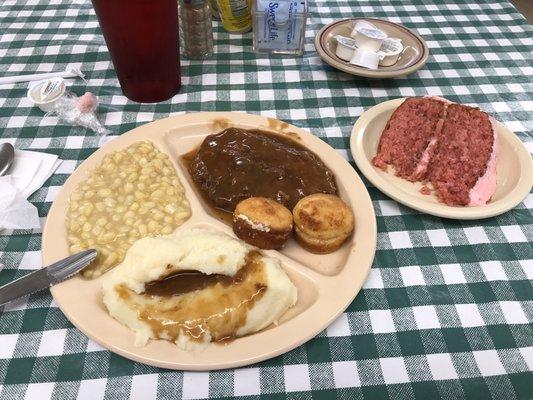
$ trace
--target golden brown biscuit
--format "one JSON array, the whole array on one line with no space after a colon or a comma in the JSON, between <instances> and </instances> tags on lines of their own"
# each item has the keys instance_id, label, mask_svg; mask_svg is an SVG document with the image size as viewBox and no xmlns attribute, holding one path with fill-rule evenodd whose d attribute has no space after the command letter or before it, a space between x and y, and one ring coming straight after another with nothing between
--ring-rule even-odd
<instances>
[{"instance_id":1,"label":"golden brown biscuit","mask_svg":"<svg viewBox=\"0 0 533 400\"><path fill-rule=\"evenodd\" d=\"M233 214L233 230L238 237L246 242L262 249L274 249L282 247L291 234L293 223L292 213L285 207L273 200L261 197L252 197L238 203Z\"/></svg>"},{"instance_id":2,"label":"golden brown biscuit","mask_svg":"<svg viewBox=\"0 0 533 400\"><path fill-rule=\"evenodd\" d=\"M354 228L354 219L352 211L344 201L335 195L318 193L305 197L298 202L293 210L293 214L296 238L301 245L310 252L321 254L330 253L338 249L350 235Z\"/></svg>"}]
</instances>

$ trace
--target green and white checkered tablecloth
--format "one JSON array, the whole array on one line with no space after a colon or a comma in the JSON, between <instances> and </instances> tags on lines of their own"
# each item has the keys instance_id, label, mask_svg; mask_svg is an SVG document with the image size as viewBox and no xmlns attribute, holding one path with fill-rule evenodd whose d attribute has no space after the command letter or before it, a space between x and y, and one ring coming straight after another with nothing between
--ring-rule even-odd
<instances>
[{"instance_id":1,"label":"green and white checkered tablecloth","mask_svg":"<svg viewBox=\"0 0 533 400\"><path fill-rule=\"evenodd\" d=\"M84 336L67 321L48 292L37 293L7 306L0 313L0 399L137 398L219 398L237 396L285 398L403 399L412 398L533 399L533 248L533 195L507 214L481 221L454 221L423 215L391 200L367 183L377 215L378 245L375 261L363 290L340 318L311 341L282 356L246 368L205 373L167 371L135 363L107 351ZM143 123L174 114L199 111L242 111L276 117L308 130L326 141L352 162L348 149L351 127L364 110L388 99L416 95L442 95L454 101L477 105L514 130L532 152L533 29L508 2L475 0L311 0L305 54L300 58L257 56L251 50L251 35L227 35L217 23L215 31L215 58L206 62L182 62L183 88L172 100L154 105L132 103L122 95L89 0L3 0L0 6L0 75L54 71L77 65L87 75L87 86L80 80L72 81L70 89L79 95L88 90L99 96L102 121L118 135ZM364 80L342 73L323 63L313 48L314 35L325 24L342 18L363 16L389 19L415 29L427 40L432 55L424 68L408 77L388 80ZM44 220L58 190L72 171L98 147L95 135L81 128L68 126L32 107L26 97L26 84L0 86L0 138L11 140L17 148L51 152L65 160L57 172L30 199ZM41 267L41 231L0 232L0 285Z\"/></svg>"}]
</instances>

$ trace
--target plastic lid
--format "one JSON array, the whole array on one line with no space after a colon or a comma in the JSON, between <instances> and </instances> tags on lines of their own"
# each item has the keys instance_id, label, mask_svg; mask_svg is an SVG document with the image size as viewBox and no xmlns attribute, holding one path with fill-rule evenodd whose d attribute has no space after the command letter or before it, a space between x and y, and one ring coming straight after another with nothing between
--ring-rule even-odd
<instances>
[{"instance_id":1,"label":"plastic lid","mask_svg":"<svg viewBox=\"0 0 533 400\"><path fill-rule=\"evenodd\" d=\"M362 29L358 29L358 33L362 34L370 38L376 39L380 39L384 40L387 36L384 32L378 29L360 28Z\"/></svg>"}]
</instances>

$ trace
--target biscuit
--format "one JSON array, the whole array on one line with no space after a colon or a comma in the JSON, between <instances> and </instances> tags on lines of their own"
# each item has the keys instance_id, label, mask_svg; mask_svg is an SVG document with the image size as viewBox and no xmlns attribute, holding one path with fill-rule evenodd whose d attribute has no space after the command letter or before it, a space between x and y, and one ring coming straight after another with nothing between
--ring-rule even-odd
<instances>
[{"instance_id":1,"label":"biscuit","mask_svg":"<svg viewBox=\"0 0 533 400\"><path fill-rule=\"evenodd\" d=\"M348 205L336 195L319 193L305 197L298 202L293 210L293 214L296 238L302 247L311 252L321 254L331 253L339 248L351 234L354 228L354 217L352 212Z\"/></svg>"},{"instance_id":2,"label":"biscuit","mask_svg":"<svg viewBox=\"0 0 533 400\"><path fill-rule=\"evenodd\" d=\"M252 197L238 203L233 214L233 231L238 237L246 242L262 249L276 249L282 247L289 237L292 231L293 225L293 220L291 212L282 205L271 199L260 197Z\"/></svg>"}]
</instances>

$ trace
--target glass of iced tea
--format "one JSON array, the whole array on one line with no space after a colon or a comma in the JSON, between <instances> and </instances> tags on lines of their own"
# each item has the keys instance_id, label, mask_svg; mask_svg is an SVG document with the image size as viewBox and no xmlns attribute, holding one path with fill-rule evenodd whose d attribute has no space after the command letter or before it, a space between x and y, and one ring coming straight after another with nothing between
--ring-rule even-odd
<instances>
[{"instance_id":1,"label":"glass of iced tea","mask_svg":"<svg viewBox=\"0 0 533 400\"><path fill-rule=\"evenodd\" d=\"M93 5L123 92L129 99L139 102L157 102L169 99L179 91L181 84L179 54L179 44L177 0L92 0Z\"/></svg>"}]
</instances>

